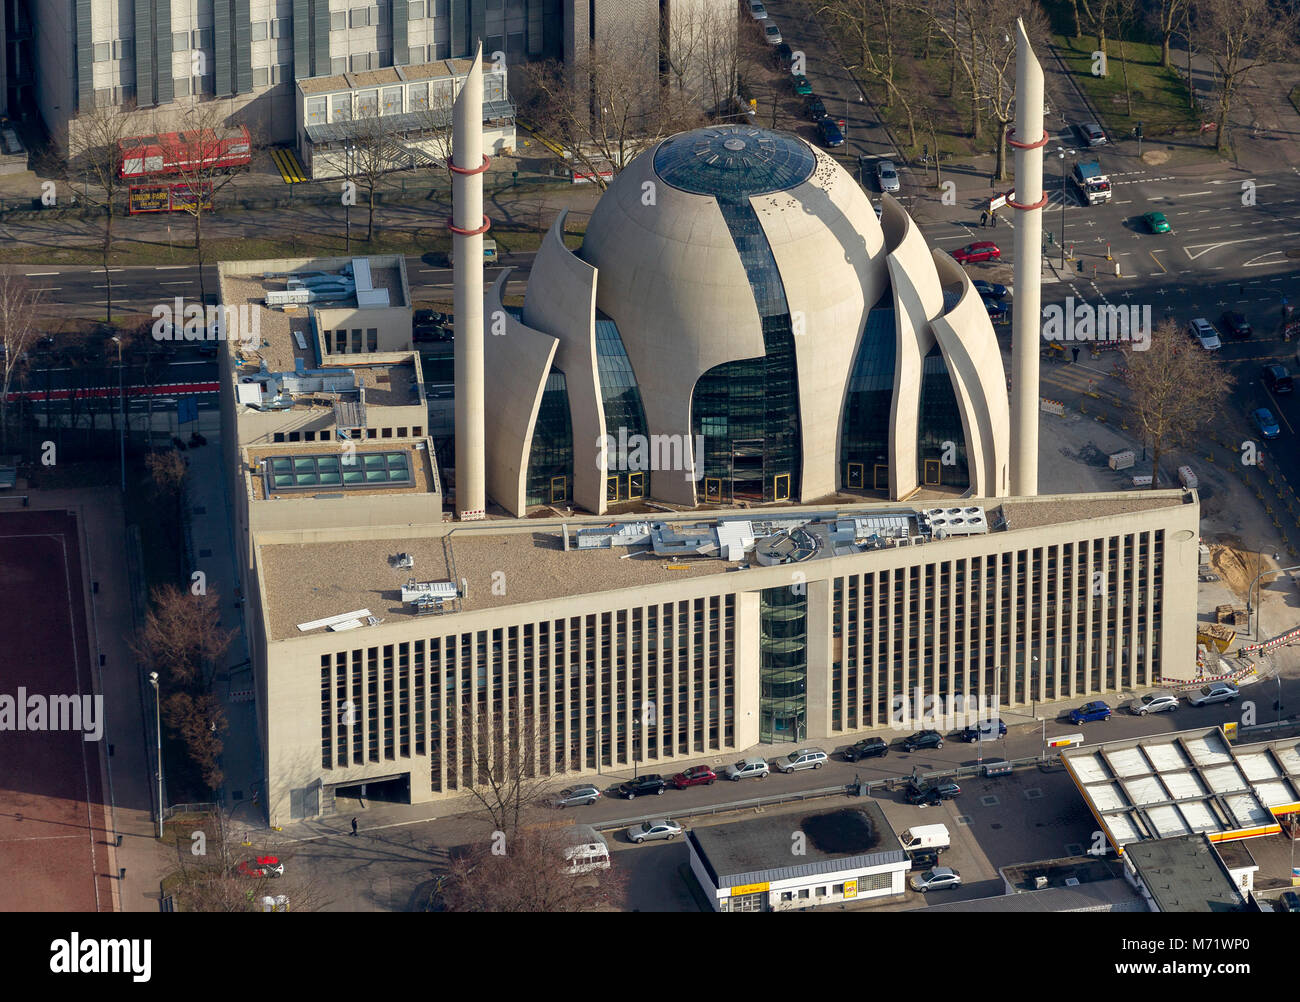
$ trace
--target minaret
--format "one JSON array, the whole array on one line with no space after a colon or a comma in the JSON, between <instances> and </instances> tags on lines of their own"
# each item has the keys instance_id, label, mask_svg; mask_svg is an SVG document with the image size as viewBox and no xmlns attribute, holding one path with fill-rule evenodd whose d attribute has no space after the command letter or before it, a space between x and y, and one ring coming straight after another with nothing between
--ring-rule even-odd
<instances>
[{"instance_id":1,"label":"minaret","mask_svg":"<svg viewBox=\"0 0 1300 1002\"><path fill-rule=\"evenodd\" d=\"M491 224L483 213L483 174L490 162L483 152L482 123L483 80L480 43L468 74L453 105L452 216L447 225L452 232L455 336L454 355L456 510L460 521L485 518L484 347L484 281L483 236Z\"/></svg>"},{"instance_id":2,"label":"minaret","mask_svg":"<svg viewBox=\"0 0 1300 1002\"><path fill-rule=\"evenodd\" d=\"M1048 199L1042 188L1043 146L1049 141L1043 126L1044 77L1022 23L1016 20L1016 106L1015 127L1007 141L1015 149L1014 160L1015 201L1008 199L1008 205L1019 212L1015 222L1014 299L1012 313L1012 352L1010 493L1014 496L1033 496L1038 494L1038 474L1041 319L1042 211Z\"/></svg>"}]
</instances>

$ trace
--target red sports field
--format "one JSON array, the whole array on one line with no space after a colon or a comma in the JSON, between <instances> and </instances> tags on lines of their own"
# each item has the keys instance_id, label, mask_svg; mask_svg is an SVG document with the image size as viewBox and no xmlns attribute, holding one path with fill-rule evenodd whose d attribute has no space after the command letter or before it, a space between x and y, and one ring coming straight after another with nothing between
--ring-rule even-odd
<instances>
[{"instance_id":1,"label":"red sports field","mask_svg":"<svg viewBox=\"0 0 1300 1002\"><path fill-rule=\"evenodd\" d=\"M112 911L108 813L102 790L100 757L104 742L86 742L81 732L0 730L0 907L0 911ZM66 511L0 513L0 695L17 699L19 686L45 697L94 693L76 516Z\"/></svg>"}]
</instances>

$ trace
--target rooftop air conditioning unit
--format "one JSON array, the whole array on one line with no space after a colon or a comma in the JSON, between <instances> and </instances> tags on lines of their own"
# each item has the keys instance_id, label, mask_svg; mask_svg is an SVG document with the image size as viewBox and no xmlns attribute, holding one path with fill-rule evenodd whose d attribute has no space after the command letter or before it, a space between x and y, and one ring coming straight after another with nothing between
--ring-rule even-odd
<instances>
[{"instance_id":1,"label":"rooftop air conditioning unit","mask_svg":"<svg viewBox=\"0 0 1300 1002\"><path fill-rule=\"evenodd\" d=\"M1046 888L1048 884L1048 877L1040 875L1033 878L1035 889L1040 890Z\"/></svg>"}]
</instances>

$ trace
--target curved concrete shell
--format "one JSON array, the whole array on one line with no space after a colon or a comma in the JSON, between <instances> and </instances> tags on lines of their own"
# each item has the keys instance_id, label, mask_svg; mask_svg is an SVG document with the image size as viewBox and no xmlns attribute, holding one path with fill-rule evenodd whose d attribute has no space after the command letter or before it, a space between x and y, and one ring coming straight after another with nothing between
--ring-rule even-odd
<instances>
[{"instance_id":1,"label":"curved concrete shell","mask_svg":"<svg viewBox=\"0 0 1300 1002\"><path fill-rule=\"evenodd\" d=\"M526 507L526 480L534 428L546 381L559 343L556 338L522 324L505 310L502 299L511 270L506 268L485 296L484 309L487 331L485 338L485 369L492 374L492 393L484 409L485 435L488 461L486 469L488 494L499 504L516 517L524 515Z\"/></svg>"}]
</instances>

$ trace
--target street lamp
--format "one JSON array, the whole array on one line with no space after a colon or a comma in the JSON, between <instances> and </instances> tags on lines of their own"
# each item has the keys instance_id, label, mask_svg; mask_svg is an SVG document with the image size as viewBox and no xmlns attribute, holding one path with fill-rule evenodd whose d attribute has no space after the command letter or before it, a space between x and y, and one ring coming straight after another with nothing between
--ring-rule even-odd
<instances>
[{"instance_id":1,"label":"street lamp","mask_svg":"<svg viewBox=\"0 0 1300 1002\"><path fill-rule=\"evenodd\" d=\"M1067 154L1074 155L1075 151L1058 146L1057 151L1061 166L1061 214L1062 218L1061 227L1061 267L1063 271L1066 264L1065 229L1066 184L1065 158Z\"/></svg>"},{"instance_id":2,"label":"street lamp","mask_svg":"<svg viewBox=\"0 0 1300 1002\"><path fill-rule=\"evenodd\" d=\"M155 693L156 725L156 769L158 800L158 836L160 840L163 836L163 796L160 717L160 700L158 678L157 672L150 672L149 679Z\"/></svg>"},{"instance_id":3,"label":"street lamp","mask_svg":"<svg viewBox=\"0 0 1300 1002\"><path fill-rule=\"evenodd\" d=\"M350 190L345 190L345 216L346 238L346 252L350 254L350 209L354 196ZM346 181L351 182L353 170L353 158L357 148L350 144L345 147L346 167Z\"/></svg>"},{"instance_id":4,"label":"street lamp","mask_svg":"<svg viewBox=\"0 0 1300 1002\"><path fill-rule=\"evenodd\" d=\"M1262 569L1262 557L1263 549L1257 551L1257 566L1258 572L1248 588L1247 597L1247 612L1248 620L1247 627L1251 630L1251 634L1257 642L1261 639L1256 628L1251 626L1251 618L1253 612L1255 624L1258 624L1258 608L1262 603L1262 599L1258 600L1252 608L1251 596L1260 578L1266 574L1291 570L1295 568L1281 568L1266 571ZM1280 553L1273 552L1273 561L1280 561Z\"/></svg>"},{"instance_id":5,"label":"street lamp","mask_svg":"<svg viewBox=\"0 0 1300 1002\"><path fill-rule=\"evenodd\" d=\"M119 412L122 426L120 430L120 452L121 490L125 496L126 490L124 455L125 432L125 414L123 380L122 344L119 337L114 336L110 339L117 345L119 376Z\"/></svg>"}]
</instances>

